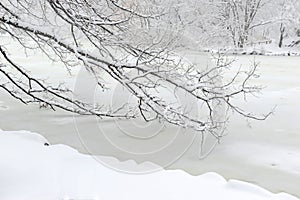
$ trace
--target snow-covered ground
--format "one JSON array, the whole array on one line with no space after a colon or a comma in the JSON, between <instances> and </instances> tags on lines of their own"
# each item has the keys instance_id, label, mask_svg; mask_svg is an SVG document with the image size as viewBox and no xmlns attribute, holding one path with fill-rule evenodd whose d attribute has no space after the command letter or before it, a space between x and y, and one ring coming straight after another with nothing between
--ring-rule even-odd
<instances>
[{"instance_id":1,"label":"snow-covered ground","mask_svg":"<svg viewBox=\"0 0 300 200\"><path fill-rule=\"evenodd\" d=\"M27 130L41 134L52 144L64 144L74 147L81 152L96 155L112 156L123 161L134 159L139 163L150 161L158 165L147 166L146 171L157 170L161 166L168 169L181 169L193 175L198 175L208 172L216 172L227 179L237 179L254 183L276 193L283 191L300 197L300 126L299 122L300 114L300 57L283 57L259 56L254 59L260 62L260 69L261 77L258 83L267 86L258 100L250 99L247 103L247 109L256 112L268 112L274 105L278 105L274 114L266 122L252 122L250 128L239 116L233 116L227 131L228 135L224 137L208 157L202 160L197 159L200 136L186 133L173 127L164 128L157 124L147 125L138 121L128 121L100 120L90 117L71 116L67 113L59 111L41 110L31 105L25 106L13 99L4 92L0 90L0 127L4 130ZM13 48L15 60L20 63L24 63L39 76L46 77L52 77L55 81L64 80L72 82L72 77L68 78L68 73L62 72L61 67L56 64L48 64L41 55L26 61L17 48ZM134 172L137 170L109 159L104 162L117 169ZM236 65L242 64L247 65L253 61L253 56L238 56ZM200 63L208 56L200 54L199 61ZM60 148L62 145L49 146L49 148ZM147 140L140 138L136 140L133 136L148 138ZM10 151L1 147L1 153ZM131 133L131 137L123 133ZM208 142L206 150L210 147ZM183 172L176 171L174 174ZM78 175L83 179L85 176ZM153 137L153 133L158 134Z\"/></svg>"},{"instance_id":2,"label":"snow-covered ground","mask_svg":"<svg viewBox=\"0 0 300 200\"><path fill-rule=\"evenodd\" d=\"M40 135L24 131L14 132L0 131L0 199L11 200L38 200L42 199L46 200L71 199L75 200L92 199L104 199L108 200L125 199L131 200L148 199L169 199L176 200L189 199L187 200L198 199L217 200L221 199L240 200L296 200L298 199L285 193L275 194L271 193L255 185L240 181L234 180L227 181L221 176L215 173L207 173L200 176L194 177L179 170L173 171L161 171L154 173L139 175L128 174L115 171L104 166L91 156L80 154L76 150L64 145L54 145L46 146L47 140ZM152 163L145 163L140 166L148 167ZM138 165L133 162L128 165Z\"/></svg>"},{"instance_id":3,"label":"snow-covered ground","mask_svg":"<svg viewBox=\"0 0 300 200\"><path fill-rule=\"evenodd\" d=\"M250 46L240 49L230 47L218 49L208 50L205 51L218 52L220 52L228 54L239 55L256 55L275 56L299 56L300 54L300 45L297 45L293 47L284 46L280 48L279 49L278 44L274 43L267 44L263 43L261 44L254 44Z\"/></svg>"}]
</instances>

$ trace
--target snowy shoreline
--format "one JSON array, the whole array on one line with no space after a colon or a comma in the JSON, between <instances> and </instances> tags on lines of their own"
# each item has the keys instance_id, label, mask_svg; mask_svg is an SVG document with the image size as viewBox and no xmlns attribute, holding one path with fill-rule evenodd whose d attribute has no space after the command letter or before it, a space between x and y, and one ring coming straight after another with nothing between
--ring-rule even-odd
<instances>
[{"instance_id":1,"label":"snowy shoreline","mask_svg":"<svg viewBox=\"0 0 300 200\"><path fill-rule=\"evenodd\" d=\"M26 131L19 131L9 132L0 130L0 175L1 179L0 184L0 198L8 200L28 199L32 200L39 199L51 200L60 199L132 199L130 200L139 199L202 199L213 200L217 199L246 200L298 200L294 196L284 193L274 194L262 188L252 184L235 180L231 180L227 181L222 177L216 173L211 172L198 176L192 176L180 170L163 170L155 173L140 175L136 175L117 172L106 167L98 162L91 156L80 154L76 150L65 145L44 145L48 141L40 135Z\"/></svg>"},{"instance_id":2,"label":"snowy shoreline","mask_svg":"<svg viewBox=\"0 0 300 200\"><path fill-rule=\"evenodd\" d=\"M218 53L224 54L227 55L236 55L241 56L246 55L265 56L287 56L296 57L300 56L300 51L299 47L292 47L294 48L288 47L284 47L280 48L274 45L275 44L270 44L268 45L262 45L252 46L246 47L242 49L233 48L227 47L229 48L212 49L208 49L202 50L203 52Z\"/></svg>"}]
</instances>

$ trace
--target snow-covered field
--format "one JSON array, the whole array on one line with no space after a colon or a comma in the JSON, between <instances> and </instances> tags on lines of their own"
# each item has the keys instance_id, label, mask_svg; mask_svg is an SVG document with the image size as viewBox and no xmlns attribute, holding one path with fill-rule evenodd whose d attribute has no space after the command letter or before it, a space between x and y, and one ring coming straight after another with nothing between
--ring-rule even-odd
<instances>
[{"instance_id":1,"label":"snow-covered field","mask_svg":"<svg viewBox=\"0 0 300 200\"><path fill-rule=\"evenodd\" d=\"M133 159L139 163L150 161L156 164L142 168L145 172L157 170L162 166L167 169L181 169L193 175L199 175L208 172L215 172L228 179L236 179L250 182L263 187L275 193L284 192L300 197L300 126L299 122L300 114L300 57L283 57L259 56L254 59L260 62L260 69L261 77L257 83L267 86L258 100L250 99L247 103L247 109L257 112L266 112L276 105L275 114L264 122L252 122L250 127L240 117L232 116L226 135L207 158L201 160L197 157L199 149L200 136L186 133L173 127L167 128L162 127L158 124L147 125L138 121L131 121L99 120L92 117L78 117L59 111L41 110L31 105L25 106L13 99L4 92L0 90L0 128L4 130L27 130L41 134L52 144L66 144L82 152L97 155L112 156L123 161ZM231 186L232 182L228 183L218 176L211 174L193 178L180 171L154 173L153 175L139 176L132 178L132 182L125 184L125 175L119 175L105 168L86 156L81 155L67 147L60 145L49 146L45 147L39 142L32 142L39 136L30 136L19 133L10 136L1 132L1 141L0 152L1 156L16 156L14 157L1 157L0 194L10 190L11 184L20 189L24 192L33 188L41 183L46 185L39 194L48 194L47 184L53 189L51 195L66 195L60 191L68 191L70 195L76 195L77 188L82 188L82 196L77 196L78 200L86 194L92 195L92 191L102 199L98 188L104 186L103 196L110 194L124 196L125 189L120 189L125 185L131 189L137 186L141 193L131 194L137 197L144 192L146 197L154 197L149 187L158 190L161 185L151 184L144 187L142 183L159 178L164 186L175 182L186 181L189 187L188 191L181 185L169 185L168 190L179 192L178 197L184 193L200 194L203 183L212 179L213 195L218 195L217 188L222 191ZM13 48L15 52L14 56L19 63L24 63L39 76L50 77L55 81L64 80L72 82L72 77L68 78L68 74L55 64L49 64L41 57L34 58L24 61L24 57ZM136 172L138 168L107 159L104 164L122 171ZM254 57L250 56L238 56L236 65L242 64L247 65L252 62ZM120 177L120 182L117 186L118 192L111 192L110 185L117 185L110 177ZM29 171L37 171L36 178L28 179ZM246 191L253 191L253 187L244 186ZM85 186L86 181L96 184L88 184L92 189ZM199 60L205 59L207 55L200 55ZM210 192L209 188L203 189L204 194ZM62 184L63 190L59 190L58 182ZM196 181L202 182L200 187L197 187ZM85 163L81 166L76 166L77 162ZM66 165L59 162L66 159ZM143 179L136 183L133 179ZM24 145L24 149L15 147ZM167 194L167 189L160 192ZM130 137L123 133L131 133ZM103 186L104 178L107 184ZM206 150L210 147L208 142ZM15 195L23 193L14 192ZM41 151L40 155L35 151ZM30 158L36 155L36 159ZM31 190L32 194L37 191ZM12 144L11 147L5 144ZM49 154L49 158L44 157ZM13 175L9 173L15 171ZM107 178L102 177L107 174Z\"/></svg>"},{"instance_id":2,"label":"snow-covered field","mask_svg":"<svg viewBox=\"0 0 300 200\"><path fill-rule=\"evenodd\" d=\"M84 155L69 147L64 145L54 145L46 146L47 140L40 135L24 131L14 132L6 132L0 130L0 199L11 200L38 200L42 199L47 200L70 199L104 199L108 200L125 199L135 200L144 199L182 199L198 199L217 200L222 199L241 200L296 200L298 199L285 193L273 194L255 185L240 181L234 180L227 181L221 176L215 173L207 173L200 176L194 177L179 170L173 171L163 171L141 175L136 175L117 172L104 166L98 162L91 156ZM144 168L151 163L144 163ZM136 165L133 162L128 165Z\"/></svg>"}]
</instances>

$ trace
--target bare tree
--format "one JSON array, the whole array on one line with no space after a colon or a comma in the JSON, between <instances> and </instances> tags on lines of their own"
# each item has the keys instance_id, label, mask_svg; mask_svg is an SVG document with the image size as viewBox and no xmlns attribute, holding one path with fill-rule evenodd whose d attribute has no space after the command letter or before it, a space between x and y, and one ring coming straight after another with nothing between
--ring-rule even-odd
<instances>
[{"instance_id":1,"label":"bare tree","mask_svg":"<svg viewBox=\"0 0 300 200\"><path fill-rule=\"evenodd\" d=\"M260 11L266 3L264 0L223 0L218 3L220 14L219 18L223 21L223 26L228 30L235 47L243 48L248 40L250 32L256 27L265 25L272 22L272 20L265 20L263 19L257 20L257 16Z\"/></svg>"},{"instance_id":2,"label":"bare tree","mask_svg":"<svg viewBox=\"0 0 300 200\"><path fill-rule=\"evenodd\" d=\"M111 108L91 105L79 99L72 98L72 91L61 85L56 86L50 85L36 77L26 70L25 64L20 65L10 58L5 46L0 46L0 52L2 56L0 67L0 74L1 78L0 87L25 104L32 103L38 103L42 107L49 107L54 110L58 108L83 115L95 115L101 117L114 117L121 118L142 117L145 121L160 120L182 127L189 128L202 132L209 132L220 138L214 131L224 125L225 121L215 120L214 115L217 111L215 104L222 104L228 109L250 119L265 120L269 114L260 117L245 111L232 102L232 98L258 92L260 88L249 84L250 80L255 77L256 63L250 71L239 70L229 81L219 84L224 72L230 68L231 62L220 56L216 56L216 66L200 70L200 68L190 63L183 62L173 50L178 46L180 34L168 34L155 32L165 11L159 6L143 1L138 3L134 1L126 4L126 1L106 0L6 0L0 2L0 28L21 44L24 49L37 49L43 52L51 59L59 58L70 71L77 66L83 65L97 79L98 87L106 89L107 87L99 72L104 72L117 81L137 99L136 109L130 108L125 104L119 108ZM182 92L188 95L206 108L202 111L208 116L203 119L191 115L182 104L170 104L167 99L162 96L160 91L165 87L172 88L175 99L178 92ZM247 12L239 34L238 46L243 46L247 38L248 32L253 26L252 21L261 5L259 1L252 1L256 4L249 4L243 11Z\"/></svg>"},{"instance_id":3,"label":"bare tree","mask_svg":"<svg viewBox=\"0 0 300 200\"><path fill-rule=\"evenodd\" d=\"M299 40L300 34L300 18L299 16L300 2L295 0L286 0L282 2L282 14L284 18L284 25L288 30L284 31L286 32L286 35L288 35L294 38L294 40L287 46L292 47L293 47L300 44L300 38Z\"/></svg>"}]
</instances>

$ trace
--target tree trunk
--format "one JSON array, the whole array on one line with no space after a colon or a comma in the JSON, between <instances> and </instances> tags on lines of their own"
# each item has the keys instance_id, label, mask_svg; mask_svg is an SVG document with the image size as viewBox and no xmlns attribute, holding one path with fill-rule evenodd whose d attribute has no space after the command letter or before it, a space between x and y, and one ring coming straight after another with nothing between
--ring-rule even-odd
<instances>
[{"instance_id":1,"label":"tree trunk","mask_svg":"<svg viewBox=\"0 0 300 200\"><path fill-rule=\"evenodd\" d=\"M280 29L280 33L279 44L279 48L282 48L284 36L285 30L285 28L281 22Z\"/></svg>"}]
</instances>

